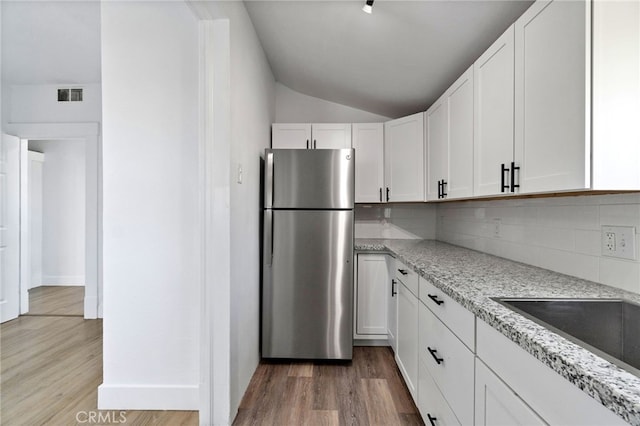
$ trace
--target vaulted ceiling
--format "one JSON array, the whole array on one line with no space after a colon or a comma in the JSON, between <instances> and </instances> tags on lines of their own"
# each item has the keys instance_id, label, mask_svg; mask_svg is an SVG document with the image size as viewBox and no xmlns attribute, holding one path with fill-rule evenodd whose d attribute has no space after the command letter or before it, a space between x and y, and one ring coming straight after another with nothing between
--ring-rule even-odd
<instances>
[{"instance_id":1,"label":"vaulted ceiling","mask_svg":"<svg viewBox=\"0 0 640 426\"><path fill-rule=\"evenodd\" d=\"M391 117L397 117L424 110L461 74L468 68L481 53L529 7L532 1L520 0L416 0L412 1L376 0L371 16L361 11L365 0L299 1L245 0L247 9L277 80L298 92Z\"/></svg>"},{"instance_id":2,"label":"vaulted ceiling","mask_svg":"<svg viewBox=\"0 0 640 426\"><path fill-rule=\"evenodd\" d=\"M370 16L361 10L365 0L284 0L245 0L245 4L277 80L292 89L305 94L390 117L397 117L424 110L531 4L532 0L376 0ZM96 1L50 1L2 0L2 32L3 80L12 84L51 84L100 81L100 3Z\"/></svg>"}]
</instances>

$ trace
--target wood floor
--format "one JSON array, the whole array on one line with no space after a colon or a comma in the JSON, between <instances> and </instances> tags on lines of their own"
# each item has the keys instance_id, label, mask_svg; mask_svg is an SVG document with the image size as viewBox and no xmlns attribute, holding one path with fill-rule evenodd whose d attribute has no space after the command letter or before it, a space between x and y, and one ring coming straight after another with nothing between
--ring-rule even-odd
<instances>
[{"instance_id":1,"label":"wood floor","mask_svg":"<svg viewBox=\"0 0 640 426\"><path fill-rule=\"evenodd\" d=\"M61 294L66 288L49 287L41 291L31 292L30 303L35 316L24 316L0 325L0 425L49 425L53 426L107 424L186 426L198 426L198 413L193 411L123 411L124 422L120 411L97 410L97 388L102 382L102 320L84 320L78 313L77 291L66 299ZM353 361L349 363L318 362L314 363L284 363L262 362L257 368L234 421L234 425L309 425L424 425L397 368L391 350L385 347L355 347ZM89 416L102 416L102 422L89 422Z\"/></svg>"},{"instance_id":2,"label":"wood floor","mask_svg":"<svg viewBox=\"0 0 640 426\"><path fill-rule=\"evenodd\" d=\"M29 311L27 315L67 315L84 316L84 286L41 286L29 290Z\"/></svg>"},{"instance_id":3,"label":"wood floor","mask_svg":"<svg viewBox=\"0 0 640 426\"><path fill-rule=\"evenodd\" d=\"M102 424L153 425L177 426L182 425L198 425L198 413L194 411L124 411L120 418L120 411L97 410L97 388L102 382L102 320L85 320L81 317L43 314L45 316L23 316L0 325L0 424L10 426L27 426L48 425L54 426ZM51 294L37 302L30 297L31 308L41 312L68 312L60 306L75 306L72 301L64 302L60 294ZM89 422L90 416L103 421Z\"/></svg>"},{"instance_id":4,"label":"wood floor","mask_svg":"<svg viewBox=\"0 0 640 426\"><path fill-rule=\"evenodd\" d=\"M353 361L349 363L318 362L310 363L286 363L264 362L260 363L242 400L234 425L420 425L424 424L395 363L392 351L386 347L354 347Z\"/></svg>"}]
</instances>

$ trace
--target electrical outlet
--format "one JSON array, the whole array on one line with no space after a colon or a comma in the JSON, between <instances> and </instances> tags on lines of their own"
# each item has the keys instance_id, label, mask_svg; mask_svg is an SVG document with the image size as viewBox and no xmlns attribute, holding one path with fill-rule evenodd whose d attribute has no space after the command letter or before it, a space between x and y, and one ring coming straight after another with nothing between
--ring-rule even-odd
<instances>
[{"instance_id":1,"label":"electrical outlet","mask_svg":"<svg viewBox=\"0 0 640 426\"><path fill-rule=\"evenodd\" d=\"M602 226L602 254L606 256L634 260L636 259L635 246L635 227L627 226Z\"/></svg>"},{"instance_id":2,"label":"electrical outlet","mask_svg":"<svg viewBox=\"0 0 640 426\"><path fill-rule=\"evenodd\" d=\"M494 218L493 221L494 227L493 234L494 238L501 238L501 219L497 218Z\"/></svg>"}]
</instances>

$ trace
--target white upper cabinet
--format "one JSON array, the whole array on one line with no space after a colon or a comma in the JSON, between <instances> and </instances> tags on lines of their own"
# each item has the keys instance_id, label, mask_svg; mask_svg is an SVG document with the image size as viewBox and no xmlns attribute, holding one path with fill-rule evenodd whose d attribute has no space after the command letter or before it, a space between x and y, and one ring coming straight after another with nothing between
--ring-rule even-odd
<instances>
[{"instance_id":1,"label":"white upper cabinet","mask_svg":"<svg viewBox=\"0 0 640 426\"><path fill-rule=\"evenodd\" d=\"M323 123L319 124L297 123L274 123L272 126L272 148L277 149L332 149L351 148L351 124L339 123Z\"/></svg>"},{"instance_id":2,"label":"white upper cabinet","mask_svg":"<svg viewBox=\"0 0 640 426\"><path fill-rule=\"evenodd\" d=\"M337 123L324 123L320 124L312 124L312 144L313 149L334 149L351 148L351 124Z\"/></svg>"},{"instance_id":3,"label":"white upper cabinet","mask_svg":"<svg viewBox=\"0 0 640 426\"><path fill-rule=\"evenodd\" d=\"M640 188L640 14L640 1L594 1L592 5L593 17L592 37L593 41L592 76L592 158L593 174L592 189L598 190L605 189L632 190Z\"/></svg>"},{"instance_id":4,"label":"white upper cabinet","mask_svg":"<svg viewBox=\"0 0 640 426\"><path fill-rule=\"evenodd\" d=\"M516 179L521 193L589 189L591 184L589 119L590 113L590 36L590 7L583 1L555 1L536 1L515 23L515 146Z\"/></svg>"},{"instance_id":5,"label":"white upper cabinet","mask_svg":"<svg viewBox=\"0 0 640 426\"><path fill-rule=\"evenodd\" d=\"M513 25L473 64L474 82L474 187L473 194L477 196L499 194L508 190L509 172L505 170L510 168L513 161L514 127L514 29ZM551 67L548 72L554 72Z\"/></svg>"},{"instance_id":6,"label":"white upper cabinet","mask_svg":"<svg viewBox=\"0 0 640 426\"><path fill-rule=\"evenodd\" d=\"M272 148L277 149L308 149L311 142L311 124L299 123L274 123L272 126Z\"/></svg>"},{"instance_id":7,"label":"white upper cabinet","mask_svg":"<svg viewBox=\"0 0 640 426\"><path fill-rule=\"evenodd\" d=\"M384 183L384 127L382 123L354 123L352 126L352 143L355 150L355 203L377 203L383 201Z\"/></svg>"},{"instance_id":8,"label":"white upper cabinet","mask_svg":"<svg viewBox=\"0 0 640 426\"><path fill-rule=\"evenodd\" d=\"M427 200L431 200L469 197L473 195L473 142L474 138L473 91L473 68L469 68L426 113L427 151L428 169Z\"/></svg>"},{"instance_id":9,"label":"white upper cabinet","mask_svg":"<svg viewBox=\"0 0 640 426\"><path fill-rule=\"evenodd\" d=\"M398 202L424 201L425 168L424 113L419 113L391 121L385 123L385 193L383 194L385 201Z\"/></svg>"},{"instance_id":10,"label":"white upper cabinet","mask_svg":"<svg viewBox=\"0 0 640 426\"><path fill-rule=\"evenodd\" d=\"M427 111L425 115L426 129L428 173L427 186L427 200L437 200L443 198L443 188L449 180L449 176L448 127L447 99L445 94L432 105Z\"/></svg>"},{"instance_id":11,"label":"white upper cabinet","mask_svg":"<svg viewBox=\"0 0 640 426\"><path fill-rule=\"evenodd\" d=\"M474 114L473 67L471 67L452 85L447 94L449 121L449 179L444 187L445 198L456 198L471 197L473 193L473 173L474 161L473 157L474 143Z\"/></svg>"}]
</instances>

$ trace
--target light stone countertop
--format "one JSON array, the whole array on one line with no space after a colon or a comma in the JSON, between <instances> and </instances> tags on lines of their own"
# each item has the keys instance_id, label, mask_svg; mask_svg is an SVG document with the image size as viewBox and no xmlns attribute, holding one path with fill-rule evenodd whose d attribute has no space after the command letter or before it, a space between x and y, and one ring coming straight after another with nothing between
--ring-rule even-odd
<instances>
[{"instance_id":1,"label":"light stone countertop","mask_svg":"<svg viewBox=\"0 0 640 426\"><path fill-rule=\"evenodd\" d=\"M516 343L525 350L631 424L640 426L640 378L515 312L489 298L493 297L572 298L622 298L640 304L640 295L611 287L483 253L432 240L402 240L356 239L354 248L360 252L387 252L393 255L491 326Z\"/></svg>"}]
</instances>

